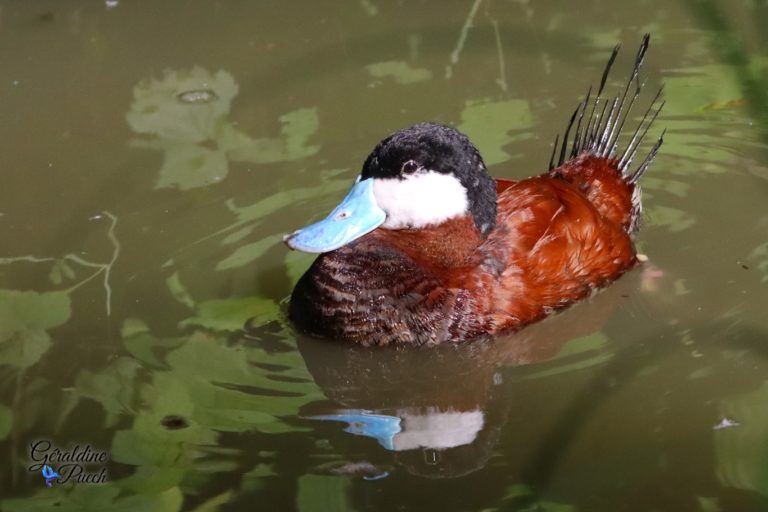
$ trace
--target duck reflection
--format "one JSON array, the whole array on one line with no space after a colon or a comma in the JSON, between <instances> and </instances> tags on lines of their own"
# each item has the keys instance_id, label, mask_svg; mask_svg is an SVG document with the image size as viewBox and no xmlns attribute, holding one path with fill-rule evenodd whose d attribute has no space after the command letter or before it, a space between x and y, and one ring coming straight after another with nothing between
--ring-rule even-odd
<instances>
[{"instance_id":1,"label":"duck reflection","mask_svg":"<svg viewBox=\"0 0 768 512\"><path fill-rule=\"evenodd\" d=\"M644 288L649 273L640 268L586 302L518 333L496 340L479 340L469 344L420 349L370 349L305 338L299 340L299 349L314 379L331 403L316 403L306 407L300 415L305 419L318 422L337 422L343 431L375 440L381 448L393 454L397 465L416 475L433 478L454 478L474 472L484 467L493 453L503 427L513 409L522 366L528 365L533 372L543 369L547 371L591 360L598 364L607 357L595 357L596 352L610 352L610 344L603 344L580 351L563 350L569 341L598 334L618 308ZM650 278L658 278L654 270Z\"/></svg>"},{"instance_id":2,"label":"duck reflection","mask_svg":"<svg viewBox=\"0 0 768 512\"><path fill-rule=\"evenodd\" d=\"M504 406L498 402L502 396L497 389L502 380L494 360L492 343L482 341L467 347L452 347L433 350L373 350L339 346L316 340L301 340L300 349L313 376L332 404L315 404L301 415L310 420L340 422L345 432L374 439L382 448L394 453L397 463L415 474L436 477L459 476L481 468L490 456L504 421L496 416L504 413Z\"/></svg>"}]
</instances>

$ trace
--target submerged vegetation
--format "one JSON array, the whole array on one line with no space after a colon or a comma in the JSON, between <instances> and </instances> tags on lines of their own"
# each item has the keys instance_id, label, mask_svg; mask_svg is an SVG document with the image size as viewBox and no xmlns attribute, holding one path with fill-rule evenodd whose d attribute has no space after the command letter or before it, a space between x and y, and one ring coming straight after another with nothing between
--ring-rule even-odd
<instances>
[{"instance_id":1,"label":"submerged vegetation","mask_svg":"<svg viewBox=\"0 0 768 512\"><path fill-rule=\"evenodd\" d=\"M0 111L59 112L43 126L36 115L17 116L21 128L6 139L0 226L6 242L0 256L0 447L7 463L0 469L0 511L159 511L252 509L257 502L305 511L384 509L397 502L410 511L430 508L568 512L614 508L641 495L637 509L761 510L768 501L765 400L764 302L768 273L767 213L768 77L763 26L768 10L764 1L729 6L710 0L622 7L632 27L617 27L600 3L572 8L474 0L455 6L400 7L364 0L351 12L321 12L315 3L249 10L190 2L186 34L175 22L179 9L153 14L136 5L57 6L42 15L34 5L2 6L5 46L20 52L9 64ZM391 367L369 353L351 356L335 345L310 358L283 317L283 301L313 257L283 249L281 235L328 210L357 174L363 158L380 136L415 121L434 120L455 125L475 140L495 176L520 177L545 169L550 140L617 41L633 42L644 31L653 31L652 50L662 63L645 78L665 84L665 145L656 167L645 179L646 222L638 239L653 262L601 305L585 305L551 330L526 332L489 352L485 346L443 356L467 372L444 375L436 365L428 377L448 389L473 387L484 396L467 402L485 412L490 432L455 466L473 467L457 482L419 478L416 467L439 459L429 450L416 462L342 430L345 425L308 421L304 411L374 407L368 373L403 381L401 355L392 355ZM83 442L109 452L107 484L46 485L42 475L29 473L29 442L43 437L65 446ZM156 49L179 37L184 52L141 52L109 16L135 16L144 22L156 14L165 28L148 35ZM380 392L414 408L415 391L394 385ZM315 368L331 368L348 356L355 375L340 370L321 383ZM46 52L66 52L68 69L55 67L35 43L42 36ZM673 475L681 481L674 499L660 492ZM209 24L219 36L213 48L200 43ZM89 82L50 80L60 73L91 77ZM434 20L438 7L448 15L444 26ZM25 133L41 133L30 150ZM713 430L725 418L739 425ZM608 476L618 484L595 490ZM436 495L426 502L425 485Z\"/></svg>"}]
</instances>

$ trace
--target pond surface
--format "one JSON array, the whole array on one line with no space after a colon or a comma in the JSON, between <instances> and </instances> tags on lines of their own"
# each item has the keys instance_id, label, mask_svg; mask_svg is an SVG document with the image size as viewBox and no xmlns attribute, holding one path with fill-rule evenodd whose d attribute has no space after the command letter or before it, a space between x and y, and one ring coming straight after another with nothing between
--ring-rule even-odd
<instances>
[{"instance_id":1,"label":"pond surface","mask_svg":"<svg viewBox=\"0 0 768 512\"><path fill-rule=\"evenodd\" d=\"M490 0L385 2L378 0L270 2L0 1L0 239L0 511L125 511L354 510L689 511L756 511L768 508L768 72L765 2L663 1L550 3ZM395 130L426 119L451 124L471 135L496 177L520 178L545 171L553 139L591 83L597 83L613 44L624 44L610 85L622 84L644 31L653 35L643 75L650 91L665 83L666 106L656 126L668 130L661 153L643 180L645 211L638 244L651 261L584 303L496 342L424 351L362 350L301 338L284 319L286 297L313 257L286 250L280 236L326 214L345 193L375 142Z\"/></svg>"}]
</instances>

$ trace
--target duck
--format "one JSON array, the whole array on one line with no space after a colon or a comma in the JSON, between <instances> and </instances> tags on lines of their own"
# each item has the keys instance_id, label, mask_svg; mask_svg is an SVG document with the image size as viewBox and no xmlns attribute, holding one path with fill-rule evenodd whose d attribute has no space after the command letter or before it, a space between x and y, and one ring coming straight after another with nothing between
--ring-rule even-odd
<instances>
[{"instance_id":1,"label":"duck","mask_svg":"<svg viewBox=\"0 0 768 512\"><path fill-rule=\"evenodd\" d=\"M370 153L348 194L326 218L283 237L289 249L319 254L294 287L288 307L288 318L305 334L366 346L430 346L491 338L516 331L586 297L615 280L646 258L637 253L634 243L642 212L640 181L663 144L664 132L648 148L645 139L663 106L660 88L630 132L624 127L645 86L638 76L648 50L650 35L644 35L626 82L613 97L604 97L608 77L619 50L618 44L612 51L594 96L591 86L570 117L562 138L556 136L547 171L522 180L492 179L480 153L467 136L451 126L425 122L399 130L380 141Z\"/></svg>"}]
</instances>

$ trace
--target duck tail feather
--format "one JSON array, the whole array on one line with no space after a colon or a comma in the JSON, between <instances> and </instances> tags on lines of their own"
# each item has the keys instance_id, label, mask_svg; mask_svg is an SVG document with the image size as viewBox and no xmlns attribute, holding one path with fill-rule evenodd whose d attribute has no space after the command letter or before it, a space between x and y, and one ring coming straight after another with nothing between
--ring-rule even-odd
<instances>
[{"instance_id":1,"label":"duck tail feather","mask_svg":"<svg viewBox=\"0 0 768 512\"><path fill-rule=\"evenodd\" d=\"M597 158L617 173L617 185L623 182L632 198L632 208L629 225L631 231L635 231L641 209L638 181L647 170L656 156L664 139L664 132L653 144L637 167L633 169L632 164L642 147L648 133L666 103L662 100L663 86L659 89L646 108L639 121L631 131L624 129L646 84L639 75L648 50L650 35L645 33L635 56L634 62L624 87L614 96L604 95L609 75L616 59L620 46L614 47L602 74L599 86L594 94L592 85L588 90L586 96L570 117L562 139L559 134L555 140L549 166L549 176L584 182L586 176L578 178L576 174L584 157Z\"/></svg>"},{"instance_id":2,"label":"duck tail feather","mask_svg":"<svg viewBox=\"0 0 768 512\"><path fill-rule=\"evenodd\" d=\"M639 74L649 48L650 34L644 34L630 73L622 92L606 101L603 96L609 75L621 46L614 47L602 75L596 94L592 97L592 85L588 90L586 97L578 106L570 118L562 139L558 137L553 147L553 156L550 160L550 170L563 165L569 161L578 157L583 153L610 160L624 178L635 177L635 181L641 174L630 170L630 166L651 126L665 103L660 100L663 87L658 91L648 106L641 120L636 126L628 143L624 147L620 142L627 121L646 83L640 80Z\"/></svg>"}]
</instances>

